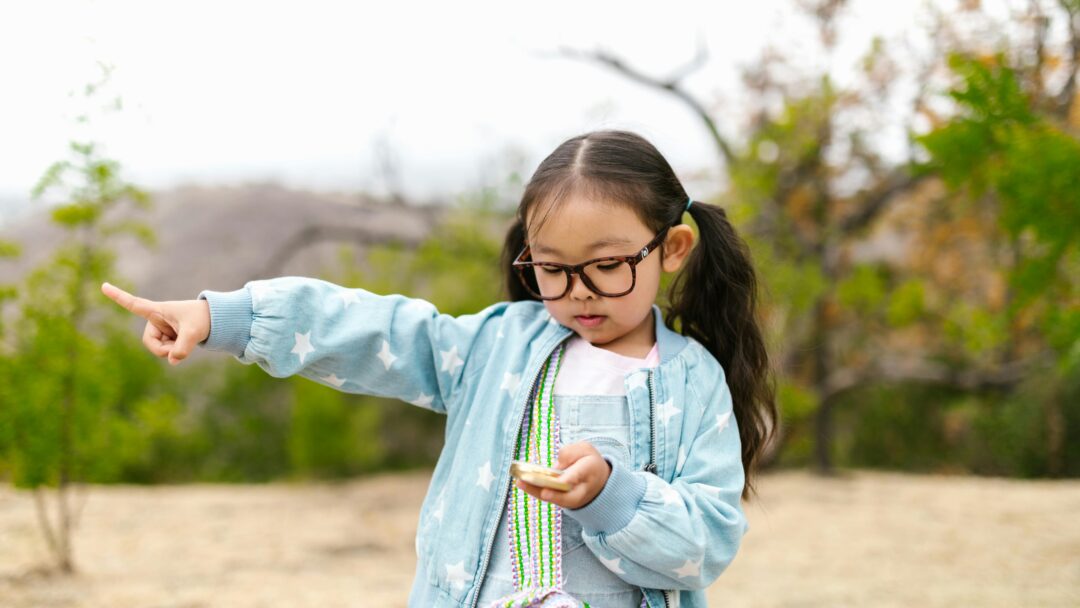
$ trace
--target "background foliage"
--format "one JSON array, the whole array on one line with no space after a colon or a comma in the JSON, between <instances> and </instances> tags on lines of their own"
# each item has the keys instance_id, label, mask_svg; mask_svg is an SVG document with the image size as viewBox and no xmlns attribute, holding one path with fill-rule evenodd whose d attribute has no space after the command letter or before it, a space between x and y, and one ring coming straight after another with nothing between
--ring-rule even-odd
<instances>
[{"instance_id":1,"label":"background foliage","mask_svg":"<svg viewBox=\"0 0 1080 608\"><path fill-rule=\"evenodd\" d=\"M1080 55L1080 5L1067 1L1031 4L1040 10L1032 19L994 23L971 2L931 24L930 38L943 50L925 66L904 66L903 50L877 39L860 59L860 79L840 85L825 72L785 76L786 57L772 49L743 78L752 105L744 132L719 146L723 178L710 202L725 205L750 244L763 281L764 310L779 376L783 429L770 466L855 466L1032 477L1080 476L1080 108L1075 84ZM430 466L441 450L443 419L398 401L340 393L301 378L274 379L255 366L204 360L173 368L149 355L127 328L125 316L96 292L103 279L125 286L111 273L110 234L129 231L153 246L154 232L138 223L107 225L104 212L113 204L150 205L149 196L121 180L119 163L99 156L92 143L72 143L73 157L46 170L41 188L62 188L71 200L52 215L79 236L22 284L0 288L0 301L18 310L3 317L0 396L0 474L21 488L57 486L61 481L110 482L236 481L348 476L371 471ZM332 282L428 299L446 314L472 313L503 297L497 259L514 200L501 190L482 190L458 200L432 235L417 248L395 243L341 251L340 263L317 274ZM888 160L873 143L898 73L909 73L919 87L906 133L909 155ZM835 46L835 20L845 2L800 2L820 31L825 55ZM984 19L1002 35L972 42L949 28L955 19ZM903 243L899 254L881 255L882 242L894 237ZM1046 22L1062 24L1063 40L1050 40ZM18 246L3 243L0 256L17 256ZM521 188L516 174L506 184L507 193Z\"/></svg>"}]
</instances>

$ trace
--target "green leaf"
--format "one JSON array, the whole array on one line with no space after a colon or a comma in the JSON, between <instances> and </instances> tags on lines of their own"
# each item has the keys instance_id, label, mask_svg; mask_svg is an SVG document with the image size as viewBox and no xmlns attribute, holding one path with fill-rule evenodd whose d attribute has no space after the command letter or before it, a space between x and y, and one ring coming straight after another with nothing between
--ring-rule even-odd
<instances>
[{"instance_id":1,"label":"green leaf","mask_svg":"<svg viewBox=\"0 0 1080 608\"><path fill-rule=\"evenodd\" d=\"M837 295L840 302L845 306L859 312L872 312L877 310L881 304L886 294L886 282L877 266L862 265L856 267L852 273L840 283L837 289Z\"/></svg>"},{"instance_id":2,"label":"green leaf","mask_svg":"<svg viewBox=\"0 0 1080 608\"><path fill-rule=\"evenodd\" d=\"M118 234L130 234L135 237L146 246L150 248L155 248L157 244L156 234L150 226L144 222L136 220L121 220L114 223L102 227L101 232L103 236L112 236Z\"/></svg>"},{"instance_id":3,"label":"green leaf","mask_svg":"<svg viewBox=\"0 0 1080 608\"><path fill-rule=\"evenodd\" d=\"M17 242L0 240L0 258L15 258L21 256L22 250L21 244Z\"/></svg>"},{"instance_id":4,"label":"green leaf","mask_svg":"<svg viewBox=\"0 0 1080 608\"><path fill-rule=\"evenodd\" d=\"M32 199L36 200L40 198L44 192L55 186L61 185L64 173L71 168L71 164L66 161L59 161L50 165L32 189L31 194Z\"/></svg>"},{"instance_id":5,"label":"green leaf","mask_svg":"<svg viewBox=\"0 0 1080 608\"><path fill-rule=\"evenodd\" d=\"M53 220L63 225L72 227L92 223L97 219L100 213L100 209L96 205L80 202L76 202L54 208L51 213Z\"/></svg>"},{"instance_id":6,"label":"green leaf","mask_svg":"<svg viewBox=\"0 0 1080 608\"><path fill-rule=\"evenodd\" d=\"M895 327L907 326L919 320L925 312L924 301L924 286L922 280L916 279L909 279L903 283L892 292L886 310L886 318L889 324Z\"/></svg>"}]
</instances>

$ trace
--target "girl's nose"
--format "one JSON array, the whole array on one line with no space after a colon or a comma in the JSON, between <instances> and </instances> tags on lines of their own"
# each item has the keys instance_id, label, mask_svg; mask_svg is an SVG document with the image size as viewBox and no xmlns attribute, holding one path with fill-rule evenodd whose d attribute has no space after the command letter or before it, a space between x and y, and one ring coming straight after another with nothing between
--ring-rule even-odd
<instances>
[{"instance_id":1,"label":"girl's nose","mask_svg":"<svg viewBox=\"0 0 1080 608\"><path fill-rule=\"evenodd\" d=\"M597 295L593 292L592 292L577 273L571 273L570 276L571 285L570 292L570 297L574 299L580 299L593 298Z\"/></svg>"}]
</instances>

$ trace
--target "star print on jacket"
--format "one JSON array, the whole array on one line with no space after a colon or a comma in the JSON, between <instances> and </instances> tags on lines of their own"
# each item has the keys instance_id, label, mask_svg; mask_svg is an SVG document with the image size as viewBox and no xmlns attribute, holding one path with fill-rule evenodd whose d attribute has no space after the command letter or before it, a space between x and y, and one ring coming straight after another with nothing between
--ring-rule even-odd
<instances>
[{"instance_id":1,"label":"star print on jacket","mask_svg":"<svg viewBox=\"0 0 1080 608\"><path fill-rule=\"evenodd\" d=\"M340 388L344 384L345 380L337 377L336 374L331 374L327 376L322 376L319 378L334 386Z\"/></svg>"},{"instance_id":2,"label":"star print on jacket","mask_svg":"<svg viewBox=\"0 0 1080 608\"><path fill-rule=\"evenodd\" d=\"M397 358L396 356L391 353L389 342L383 339L382 348L377 356L382 360L386 370L389 370L392 364Z\"/></svg>"},{"instance_id":3,"label":"star print on jacket","mask_svg":"<svg viewBox=\"0 0 1080 608\"><path fill-rule=\"evenodd\" d=\"M596 556L602 564L611 571L616 574L625 574L625 571L622 570L619 565L621 558L617 557L610 559L606 559L598 555Z\"/></svg>"},{"instance_id":4,"label":"star print on jacket","mask_svg":"<svg viewBox=\"0 0 1080 608\"><path fill-rule=\"evenodd\" d=\"M306 354L316 351L310 341L311 330L303 334L294 332L295 336L295 344L293 348L290 352L298 354L300 358L300 363L303 364Z\"/></svg>"},{"instance_id":5,"label":"star print on jacket","mask_svg":"<svg viewBox=\"0 0 1080 608\"><path fill-rule=\"evenodd\" d=\"M360 303L359 297L356 291L351 289L343 289L338 294L342 300L344 309L348 309L351 304L356 303Z\"/></svg>"},{"instance_id":6,"label":"star print on jacket","mask_svg":"<svg viewBox=\"0 0 1080 608\"><path fill-rule=\"evenodd\" d=\"M644 389L647 388L646 381L647 383L648 373L636 373L629 377L627 388L628 388L628 392L640 388Z\"/></svg>"},{"instance_id":7,"label":"star print on jacket","mask_svg":"<svg viewBox=\"0 0 1080 608\"><path fill-rule=\"evenodd\" d=\"M448 351L440 351L442 358L442 362L441 371L448 371L452 377L455 372L457 367L460 367L464 362L458 355L458 350L456 344Z\"/></svg>"},{"instance_id":8,"label":"star print on jacket","mask_svg":"<svg viewBox=\"0 0 1080 608\"><path fill-rule=\"evenodd\" d=\"M479 470L477 485L482 486L486 492L490 489L490 485L494 478L491 467L491 462L489 461L482 465Z\"/></svg>"},{"instance_id":9,"label":"star print on jacket","mask_svg":"<svg viewBox=\"0 0 1080 608\"><path fill-rule=\"evenodd\" d=\"M716 418L717 420L717 431L720 432L727 428L730 422L731 411L727 411L722 414L718 414Z\"/></svg>"},{"instance_id":10,"label":"star print on jacket","mask_svg":"<svg viewBox=\"0 0 1080 608\"><path fill-rule=\"evenodd\" d=\"M434 397L421 392L419 396L415 399L408 402L412 404L421 407L429 408L431 405Z\"/></svg>"},{"instance_id":11,"label":"star print on jacket","mask_svg":"<svg viewBox=\"0 0 1080 608\"><path fill-rule=\"evenodd\" d=\"M274 292L274 288L266 281L254 281L250 283L250 292L253 305L261 304L265 297Z\"/></svg>"},{"instance_id":12,"label":"star print on jacket","mask_svg":"<svg viewBox=\"0 0 1080 608\"><path fill-rule=\"evenodd\" d=\"M687 560L683 566L672 571L680 578L700 576L700 569L703 559L700 559L696 561Z\"/></svg>"},{"instance_id":13,"label":"star print on jacket","mask_svg":"<svg viewBox=\"0 0 1080 608\"><path fill-rule=\"evenodd\" d=\"M447 581L456 589L459 590L463 589L466 582L472 579L472 576L465 572L463 560L452 564L445 564Z\"/></svg>"},{"instance_id":14,"label":"star print on jacket","mask_svg":"<svg viewBox=\"0 0 1080 608\"><path fill-rule=\"evenodd\" d=\"M663 498L665 505L670 504L682 504L682 500L680 495L675 489L668 485L661 488L660 492Z\"/></svg>"},{"instance_id":15,"label":"star print on jacket","mask_svg":"<svg viewBox=\"0 0 1080 608\"><path fill-rule=\"evenodd\" d=\"M658 406L658 412L664 425L667 425L670 418L682 412L679 408L675 407L672 400L669 399Z\"/></svg>"},{"instance_id":16,"label":"star print on jacket","mask_svg":"<svg viewBox=\"0 0 1080 608\"><path fill-rule=\"evenodd\" d=\"M504 375L500 390L507 390L512 396L516 391L520 382L521 374L519 373L514 373L504 372Z\"/></svg>"}]
</instances>

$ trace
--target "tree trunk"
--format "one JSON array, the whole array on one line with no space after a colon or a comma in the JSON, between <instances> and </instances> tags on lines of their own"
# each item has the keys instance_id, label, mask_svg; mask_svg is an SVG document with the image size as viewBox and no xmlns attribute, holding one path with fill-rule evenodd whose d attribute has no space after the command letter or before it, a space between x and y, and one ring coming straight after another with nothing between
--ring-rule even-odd
<instances>
[{"instance_id":1,"label":"tree trunk","mask_svg":"<svg viewBox=\"0 0 1080 608\"><path fill-rule=\"evenodd\" d=\"M812 334L812 385L817 396L819 404L815 416L814 463L819 474L828 475L834 473L831 452L833 434L832 415L832 398L828 390L828 333L826 311L828 299L824 294L817 301L814 312L814 328Z\"/></svg>"}]
</instances>

